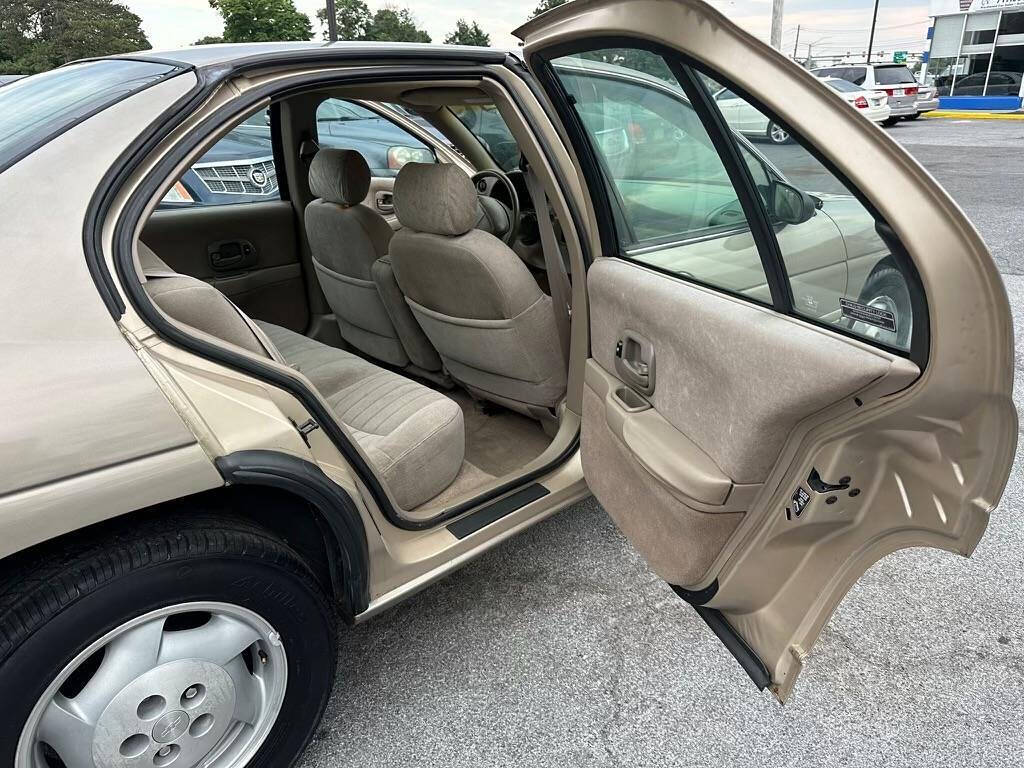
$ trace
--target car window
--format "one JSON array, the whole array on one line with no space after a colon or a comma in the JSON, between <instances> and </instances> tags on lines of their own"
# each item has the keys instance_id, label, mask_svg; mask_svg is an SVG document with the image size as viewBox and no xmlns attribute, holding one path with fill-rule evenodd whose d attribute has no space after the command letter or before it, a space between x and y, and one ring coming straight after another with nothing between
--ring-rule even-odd
<instances>
[{"instance_id":1,"label":"car window","mask_svg":"<svg viewBox=\"0 0 1024 768\"><path fill-rule=\"evenodd\" d=\"M665 63L661 57L646 51L617 49L555 59L551 65L572 101L573 106L597 156L611 200L617 214L616 233L624 256L700 282L766 302L771 299L760 257L735 189L709 136L678 83L664 81Z\"/></svg>"},{"instance_id":2,"label":"car window","mask_svg":"<svg viewBox=\"0 0 1024 768\"><path fill-rule=\"evenodd\" d=\"M84 117L151 84L175 71L173 65L127 60L101 60L68 65L40 74L14 80L0 89L0 168L5 166L74 125Z\"/></svg>"},{"instance_id":3,"label":"car window","mask_svg":"<svg viewBox=\"0 0 1024 768\"><path fill-rule=\"evenodd\" d=\"M269 109L264 109L248 117L214 144L173 186L161 200L159 208L167 208L252 203L281 199L271 136Z\"/></svg>"},{"instance_id":4,"label":"car window","mask_svg":"<svg viewBox=\"0 0 1024 768\"><path fill-rule=\"evenodd\" d=\"M842 77L845 70L842 68L823 68L814 70L813 74L820 78L831 77Z\"/></svg>"},{"instance_id":5,"label":"car window","mask_svg":"<svg viewBox=\"0 0 1024 768\"><path fill-rule=\"evenodd\" d=\"M878 66L876 65L874 69L875 77L875 82L880 85L914 84L916 81L913 75L907 67L903 66Z\"/></svg>"},{"instance_id":6,"label":"car window","mask_svg":"<svg viewBox=\"0 0 1024 768\"><path fill-rule=\"evenodd\" d=\"M502 170L507 172L519 167L521 154L519 147L503 118L494 104L469 104L467 105L454 105L449 108L480 142Z\"/></svg>"},{"instance_id":7,"label":"car window","mask_svg":"<svg viewBox=\"0 0 1024 768\"><path fill-rule=\"evenodd\" d=\"M778 143L762 127L776 121L754 104L744 102L742 122L724 109L721 114L747 141L738 140L764 205L773 221L777 241L791 289L794 312L892 348L908 351L913 329L912 281L905 275L876 226L876 220L845 183L790 136ZM788 217L793 212L772 204L779 182L788 183L804 204L802 216Z\"/></svg>"},{"instance_id":8,"label":"car window","mask_svg":"<svg viewBox=\"0 0 1024 768\"><path fill-rule=\"evenodd\" d=\"M430 147L407 130L364 106L351 101L329 98L320 103L316 111L317 140L320 147L351 149L362 153L374 177L394 177L407 162L436 163L436 156Z\"/></svg>"},{"instance_id":9,"label":"car window","mask_svg":"<svg viewBox=\"0 0 1024 768\"><path fill-rule=\"evenodd\" d=\"M726 88L715 95L715 98L720 101L725 101L739 98L734 93Z\"/></svg>"},{"instance_id":10,"label":"car window","mask_svg":"<svg viewBox=\"0 0 1024 768\"><path fill-rule=\"evenodd\" d=\"M857 92L861 90L860 87L846 80L840 79L832 79L826 81L826 85L836 91L843 92Z\"/></svg>"}]
</instances>

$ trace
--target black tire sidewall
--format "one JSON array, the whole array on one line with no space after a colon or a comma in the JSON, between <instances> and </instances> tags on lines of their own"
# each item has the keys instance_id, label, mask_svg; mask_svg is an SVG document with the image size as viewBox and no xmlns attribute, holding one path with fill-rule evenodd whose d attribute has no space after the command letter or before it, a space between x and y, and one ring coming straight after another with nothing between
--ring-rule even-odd
<instances>
[{"instance_id":1,"label":"black tire sidewall","mask_svg":"<svg viewBox=\"0 0 1024 768\"><path fill-rule=\"evenodd\" d=\"M0 667L0 691L19 691L19 696L8 698L5 715L0 721L0 765L13 765L15 749L27 716L58 671L64 668L83 648L130 619L169 605L200 601L224 602L247 608L267 620L281 636L288 661L287 693L274 727L249 767L289 766L303 748L320 717L330 691L335 663L333 616L323 596L303 577L273 563L235 556L217 555L184 561L166 562L116 577L70 605L29 637Z\"/></svg>"}]
</instances>

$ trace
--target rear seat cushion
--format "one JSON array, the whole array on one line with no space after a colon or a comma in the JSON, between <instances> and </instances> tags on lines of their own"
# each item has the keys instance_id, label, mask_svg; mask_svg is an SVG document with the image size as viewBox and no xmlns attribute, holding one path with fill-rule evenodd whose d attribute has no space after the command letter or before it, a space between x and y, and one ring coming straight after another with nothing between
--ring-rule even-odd
<instances>
[{"instance_id":1,"label":"rear seat cushion","mask_svg":"<svg viewBox=\"0 0 1024 768\"><path fill-rule=\"evenodd\" d=\"M438 494L454 480L463 462L465 446L463 416L459 405L442 394L398 374L380 368L356 356L280 327L256 321L289 364L308 377L331 405L338 419L346 425L382 476L398 504L407 510L419 506Z\"/></svg>"}]
</instances>

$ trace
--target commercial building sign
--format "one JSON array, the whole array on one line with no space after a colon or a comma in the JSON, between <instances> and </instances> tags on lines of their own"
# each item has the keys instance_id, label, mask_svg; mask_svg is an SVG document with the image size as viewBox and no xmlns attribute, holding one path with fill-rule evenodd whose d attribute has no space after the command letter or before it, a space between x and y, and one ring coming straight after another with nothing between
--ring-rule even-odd
<instances>
[{"instance_id":1,"label":"commercial building sign","mask_svg":"<svg viewBox=\"0 0 1024 768\"><path fill-rule=\"evenodd\" d=\"M1024 10L1024 0L972 0L970 7L970 12L1001 10Z\"/></svg>"}]
</instances>

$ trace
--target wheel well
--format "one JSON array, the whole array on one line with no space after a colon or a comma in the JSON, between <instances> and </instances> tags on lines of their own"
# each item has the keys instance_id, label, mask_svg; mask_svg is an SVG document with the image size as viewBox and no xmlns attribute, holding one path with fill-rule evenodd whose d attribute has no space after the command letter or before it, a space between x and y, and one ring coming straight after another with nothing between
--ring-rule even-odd
<instances>
[{"instance_id":1,"label":"wheel well","mask_svg":"<svg viewBox=\"0 0 1024 768\"><path fill-rule=\"evenodd\" d=\"M0 561L0 581L9 573L26 573L36 563L67 549L74 541L119 533L160 516L201 510L246 519L273 533L295 551L309 567L326 593L335 601L343 617L349 622L364 606L354 605L338 564L340 559L340 545L322 513L306 500L285 489L253 485L226 485L217 488L147 507L75 530L12 554Z\"/></svg>"}]
</instances>

